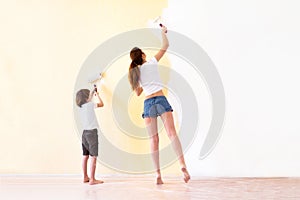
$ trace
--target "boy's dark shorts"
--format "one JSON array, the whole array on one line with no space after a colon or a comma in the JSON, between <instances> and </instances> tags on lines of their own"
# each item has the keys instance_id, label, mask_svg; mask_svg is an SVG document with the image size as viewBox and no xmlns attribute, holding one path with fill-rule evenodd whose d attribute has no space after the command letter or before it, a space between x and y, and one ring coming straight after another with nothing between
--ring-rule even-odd
<instances>
[{"instance_id":1,"label":"boy's dark shorts","mask_svg":"<svg viewBox=\"0 0 300 200\"><path fill-rule=\"evenodd\" d=\"M90 130L85 130L83 131L82 140L82 145L83 155L84 155L98 156L98 133L97 129L94 129Z\"/></svg>"}]
</instances>

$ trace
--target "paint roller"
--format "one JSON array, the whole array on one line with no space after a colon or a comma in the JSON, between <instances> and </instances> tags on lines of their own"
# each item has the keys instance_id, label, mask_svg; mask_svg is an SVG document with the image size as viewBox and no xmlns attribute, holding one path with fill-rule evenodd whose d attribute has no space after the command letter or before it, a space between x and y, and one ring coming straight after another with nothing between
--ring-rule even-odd
<instances>
[{"instance_id":1,"label":"paint roller","mask_svg":"<svg viewBox=\"0 0 300 200\"><path fill-rule=\"evenodd\" d=\"M162 27L164 26L161 21L161 16L159 16L155 19L154 19L153 23L159 23L159 26ZM167 33L167 30L164 32Z\"/></svg>"},{"instance_id":2,"label":"paint roller","mask_svg":"<svg viewBox=\"0 0 300 200\"><path fill-rule=\"evenodd\" d=\"M97 93L98 92L97 85L96 83L102 79L103 75L103 73L100 73L94 76L92 76L90 77L88 82L91 84L93 84L94 88L94 91ZM96 94L95 95L96 97Z\"/></svg>"},{"instance_id":3,"label":"paint roller","mask_svg":"<svg viewBox=\"0 0 300 200\"><path fill-rule=\"evenodd\" d=\"M103 73L98 73L100 74L93 75L89 77L88 82L92 84L98 82L96 81L100 81L102 79L103 75Z\"/></svg>"}]
</instances>

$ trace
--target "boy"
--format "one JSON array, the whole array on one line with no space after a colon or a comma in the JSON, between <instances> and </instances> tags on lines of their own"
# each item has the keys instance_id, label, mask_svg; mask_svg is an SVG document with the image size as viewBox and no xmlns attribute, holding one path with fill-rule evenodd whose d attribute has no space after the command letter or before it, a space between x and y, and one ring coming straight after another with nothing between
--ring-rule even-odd
<instances>
[{"instance_id":1,"label":"boy","mask_svg":"<svg viewBox=\"0 0 300 200\"><path fill-rule=\"evenodd\" d=\"M80 117L83 129L82 140L83 160L82 165L84 177L83 183L89 183L90 185L99 184L103 183L103 181L95 179L95 175L96 165L98 153L98 130L99 126L97 120L94 109L97 107L102 107L104 106L103 102L98 93L96 88L91 92L87 89L82 89L77 92L76 97L76 104L80 107L79 112ZM87 171L87 165L89 157L91 157L90 170L90 177L88 176ZM98 99L99 99L99 103L92 102L92 98L95 93Z\"/></svg>"}]
</instances>

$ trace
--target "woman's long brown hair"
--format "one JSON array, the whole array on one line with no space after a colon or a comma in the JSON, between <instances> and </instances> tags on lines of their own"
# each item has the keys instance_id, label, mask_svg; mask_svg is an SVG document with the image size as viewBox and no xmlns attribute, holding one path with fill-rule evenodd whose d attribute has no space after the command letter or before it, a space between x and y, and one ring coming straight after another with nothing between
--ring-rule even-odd
<instances>
[{"instance_id":1,"label":"woman's long brown hair","mask_svg":"<svg viewBox=\"0 0 300 200\"><path fill-rule=\"evenodd\" d=\"M135 47L131 50L130 55L132 61L129 68L128 78L131 85L132 90L134 90L139 87L140 74L140 70L138 66L143 64L143 60L142 55L144 54L141 49L137 48L139 47Z\"/></svg>"}]
</instances>

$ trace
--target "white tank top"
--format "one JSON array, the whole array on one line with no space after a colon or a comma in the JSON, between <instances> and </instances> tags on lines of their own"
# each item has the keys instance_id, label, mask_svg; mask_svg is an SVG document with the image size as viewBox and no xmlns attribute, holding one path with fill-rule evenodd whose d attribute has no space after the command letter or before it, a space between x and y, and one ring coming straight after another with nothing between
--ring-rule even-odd
<instances>
[{"instance_id":1,"label":"white tank top","mask_svg":"<svg viewBox=\"0 0 300 200\"><path fill-rule=\"evenodd\" d=\"M144 92L146 96L150 95L162 89L163 89L163 85L159 75L158 68L158 63L155 57L153 57L148 61L144 63L144 64L140 66L140 84L143 89L143 93Z\"/></svg>"}]
</instances>

